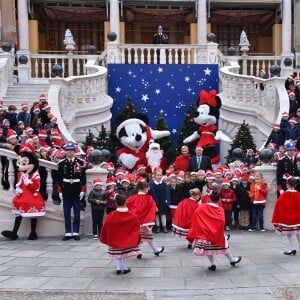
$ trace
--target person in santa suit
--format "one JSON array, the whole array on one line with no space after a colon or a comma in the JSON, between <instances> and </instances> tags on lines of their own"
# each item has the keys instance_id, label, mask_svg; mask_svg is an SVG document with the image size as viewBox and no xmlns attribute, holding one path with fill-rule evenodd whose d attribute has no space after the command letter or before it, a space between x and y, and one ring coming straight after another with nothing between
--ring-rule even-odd
<instances>
[{"instance_id":1,"label":"person in santa suit","mask_svg":"<svg viewBox=\"0 0 300 300\"><path fill-rule=\"evenodd\" d=\"M149 149L147 150L146 155L148 166L146 170L147 173L153 173L155 168L160 168L164 174L167 168L167 163L165 158L163 155L163 150L160 149L160 145L158 143L152 142L149 145Z\"/></svg>"},{"instance_id":2,"label":"person in santa suit","mask_svg":"<svg viewBox=\"0 0 300 300\"><path fill-rule=\"evenodd\" d=\"M294 243L293 236L297 238L299 246L300 248L300 193L296 191L297 180L291 176L287 180L287 189L276 201L273 213L272 220L273 225L276 229L276 233L279 235L287 236L288 241L289 245L289 250L284 252L285 255L296 255L296 247Z\"/></svg>"},{"instance_id":3,"label":"person in santa suit","mask_svg":"<svg viewBox=\"0 0 300 300\"><path fill-rule=\"evenodd\" d=\"M138 218L140 226L141 242L147 242L151 248L155 256L157 256L164 251L164 247L156 247L153 241L153 236L152 229L155 222L155 216L157 209L156 204L152 196L148 194L149 188L147 181L138 181L136 188L138 192L130 197L126 200L126 205L131 212ZM141 252L137 257L139 259L143 258Z\"/></svg>"},{"instance_id":4,"label":"person in santa suit","mask_svg":"<svg viewBox=\"0 0 300 300\"><path fill-rule=\"evenodd\" d=\"M182 200L179 204L176 210L172 225L173 235L176 237L182 238L186 239L191 223L192 217L194 213L199 206L199 202L201 201L201 193L199 189L195 188L190 190L190 197ZM188 249L192 249L192 244L188 244Z\"/></svg>"},{"instance_id":5,"label":"person in santa suit","mask_svg":"<svg viewBox=\"0 0 300 300\"><path fill-rule=\"evenodd\" d=\"M136 256L142 253L141 252L139 247L140 239L140 228L139 221L136 216L132 213L128 211L128 209L125 205L126 200L124 195L116 194L115 201L117 205L117 209L109 214L105 219L101 232L100 237L100 241L105 244L109 246L108 252L112 259L116 259L116 274L126 274L132 271L128 266L128 257Z\"/></svg>"},{"instance_id":6,"label":"person in santa suit","mask_svg":"<svg viewBox=\"0 0 300 300\"><path fill-rule=\"evenodd\" d=\"M218 205L220 198L218 188L214 188L210 196L211 202L199 205L192 218L191 226L187 236L187 240L194 245L194 249L193 254L199 256L207 256L211 264L208 269L212 271L216 271L216 267L214 259L214 255L223 254L227 257L230 263L233 267L241 261L241 257L234 257L231 253L226 239L224 235L225 216L223 208Z\"/></svg>"}]
</instances>

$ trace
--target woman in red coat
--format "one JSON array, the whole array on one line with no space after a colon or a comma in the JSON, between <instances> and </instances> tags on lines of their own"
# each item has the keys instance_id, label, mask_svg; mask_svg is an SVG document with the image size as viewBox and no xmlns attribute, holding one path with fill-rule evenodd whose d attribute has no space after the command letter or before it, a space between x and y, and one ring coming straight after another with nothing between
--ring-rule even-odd
<instances>
[{"instance_id":1,"label":"woman in red coat","mask_svg":"<svg viewBox=\"0 0 300 300\"><path fill-rule=\"evenodd\" d=\"M264 209L266 205L266 201L268 194L268 188L267 183L263 181L263 178L261 173L256 173L255 176L254 182L252 182L250 186L250 190L249 194L252 206L251 211L251 222L250 227L247 231L254 231L256 230L256 226L257 220L258 218L260 229L263 233L265 231L264 226L264 214L263 216Z\"/></svg>"},{"instance_id":2,"label":"woman in red coat","mask_svg":"<svg viewBox=\"0 0 300 300\"><path fill-rule=\"evenodd\" d=\"M228 259L231 265L234 266L241 261L241 257L233 257L229 249L229 247L224 235L225 216L223 208L218 205L220 197L217 189L214 189L210 196L211 202L202 204L198 207L193 216L191 226L187 236L188 241L194 244L194 255L201 256L207 255L211 265L208 269L212 271L216 271L216 266L214 260L214 255L224 254Z\"/></svg>"},{"instance_id":3,"label":"woman in red coat","mask_svg":"<svg viewBox=\"0 0 300 300\"><path fill-rule=\"evenodd\" d=\"M297 181L295 178L292 177L287 180L287 191L280 195L276 202L273 213L272 222L276 229L276 233L279 235L283 235L287 236L288 241L289 245L289 250L284 252L285 255L296 255L296 247L293 240L293 236L296 236L300 247L300 193L296 191Z\"/></svg>"},{"instance_id":4,"label":"woman in red coat","mask_svg":"<svg viewBox=\"0 0 300 300\"><path fill-rule=\"evenodd\" d=\"M194 213L199 206L199 202L201 199L201 193L199 189L195 188L190 190L190 197L182 200L179 204L176 210L172 225L173 235L177 237L186 239L191 223L192 217ZM189 243L188 248L190 249L193 247Z\"/></svg>"},{"instance_id":5,"label":"woman in red coat","mask_svg":"<svg viewBox=\"0 0 300 300\"><path fill-rule=\"evenodd\" d=\"M116 259L117 270L115 274L126 274L131 271L128 265L127 258L132 256L136 256L142 253L141 252L139 247L140 239L140 227L139 222L136 216L129 211L125 204L126 199L124 195L116 194L115 201L117 205L117 209L109 214L106 218L102 227L100 238L101 242L109 246L109 253L112 258Z\"/></svg>"}]
</instances>

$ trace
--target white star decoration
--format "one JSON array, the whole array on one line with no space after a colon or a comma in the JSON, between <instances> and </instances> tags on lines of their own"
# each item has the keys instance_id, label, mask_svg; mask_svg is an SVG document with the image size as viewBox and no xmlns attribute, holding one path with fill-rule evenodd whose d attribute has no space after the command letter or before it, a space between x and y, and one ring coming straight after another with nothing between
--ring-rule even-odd
<instances>
[{"instance_id":1,"label":"white star decoration","mask_svg":"<svg viewBox=\"0 0 300 300\"><path fill-rule=\"evenodd\" d=\"M177 133L177 129L175 128L173 128L172 131L173 134L176 134Z\"/></svg>"},{"instance_id":2,"label":"white star decoration","mask_svg":"<svg viewBox=\"0 0 300 300\"><path fill-rule=\"evenodd\" d=\"M144 95L143 93L141 100L145 102L146 103L149 99L148 95L146 94Z\"/></svg>"},{"instance_id":3,"label":"white star decoration","mask_svg":"<svg viewBox=\"0 0 300 300\"><path fill-rule=\"evenodd\" d=\"M186 81L184 82L189 82L190 80L190 79L187 75L184 80Z\"/></svg>"},{"instance_id":4,"label":"white star decoration","mask_svg":"<svg viewBox=\"0 0 300 300\"><path fill-rule=\"evenodd\" d=\"M155 94L158 94L156 95L160 94L160 89L156 89L155 92Z\"/></svg>"},{"instance_id":5,"label":"white star decoration","mask_svg":"<svg viewBox=\"0 0 300 300\"><path fill-rule=\"evenodd\" d=\"M159 72L157 73L162 73L163 72L163 68L161 67L159 67L157 71Z\"/></svg>"},{"instance_id":6,"label":"white star decoration","mask_svg":"<svg viewBox=\"0 0 300 300\"><path fill-rule=\"evenodd\" d=\"M205 76L207 75L210 76L212 71L213 70L211 70L207 68L204 70Z\"/></svg>"},{"instance_id":7,"label":"white star decoration","mask_svg":"<svg viewBox=\"0 0 300 300\"><path fill-rule=\"evenodd\" d=\"M121 88L119 87L118 87L115 89L117 93L120 93L121 92Z\"/></svg>"}]
</instances>

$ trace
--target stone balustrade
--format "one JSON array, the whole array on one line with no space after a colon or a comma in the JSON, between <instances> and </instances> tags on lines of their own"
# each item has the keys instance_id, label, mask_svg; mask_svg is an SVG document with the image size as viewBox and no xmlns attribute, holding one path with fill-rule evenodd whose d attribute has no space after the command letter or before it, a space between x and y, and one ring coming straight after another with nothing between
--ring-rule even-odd
<instances>
[{"instance_id":1,"label":"stone balustrade","mask_svg":"<svg viewBox=\"0 0 300 300\"><path fill-rule=\"evenodd\" d=\"M107 68L98 65L98 59L91 58L85 64L86 76L73 76L66 78L61 78L49 79L50 85L48 94L49 104L52 108L53 112L58 118L58 125L65 139L70 140L75 140L78 142L83 142L89 130L96 132L100 131L102 123L109 132L111 115L110 111L113 101L111 97L107 95Z\"/></svg>"}]
</instances>

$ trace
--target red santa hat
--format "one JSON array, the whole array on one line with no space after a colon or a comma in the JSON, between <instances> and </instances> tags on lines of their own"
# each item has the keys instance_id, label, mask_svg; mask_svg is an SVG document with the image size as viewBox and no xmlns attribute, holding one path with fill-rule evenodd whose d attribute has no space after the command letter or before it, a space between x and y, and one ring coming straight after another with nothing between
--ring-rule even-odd
<instances>
[{"instance_id":1,"label":"red santa hat","mask_svg":"<svg viewBox=\"0 0 300 300\"><path fill-rule=\"evenodd\" d=\"M40 129L38 133L38 136L41 138L46 138L47 136L47 131L43 129Z\"/></svg>"},{"instance_id":2,"label":"red santa hat","mask_svg":"<svg viewBox=\"0 0 300 300\"><path fill-rule=\"evenodd\" d=\"M248 181L249 179L249 178L248 174L243 174L242 179L244 181Z\"/></svg>"},{"instance_id":3,"label":"red santa hat","mask_svg":"<svg viewBox=\"0 0 300 300\"><path fill-rule=\"evenodd\" d=\"M130 179L126 176L121 180L121 183L125 182L130 183Z\"/></svg>"},{"instance_id":4,"label":"red santa hat","mask_svg":"<svg viewBox=\"0 0 300 300\"><path fill-rule=\"evenodd\" d=\"M239 182L239 178L235 175L231 178L230 182L234 182L235 181Z\"/></svg>"},{"instance_id":5,"label":"red santa hat","mask_svg":"<svg viewBox=\"0 0 300 300\"><path fill-rule=\"evenodd\" d=\"M206 180L214 180L215 178L213 173L211 172L213 171L207 171L206 174Z\"/></svg>"},{"instance_id":6,"label":"red santa hat","mask_svg":"<svg viewBox=\"0 0 300 300\"><path fill-rule=\"evenodd\" d=\"M162 169L160 167L156 167L156 169L155 167L153 173L156 173L161 172L162 174Z\"/></svg>"},{"instance_id":7,"label":"red santa hat","mask_svg":"<svg viewBox=\"0 0 300 300\"><path fill-rule=\"evenodd\" d=\"M255 173L251 172L253 173L250 173L249 178L249 180L254 180L255 178Z\"/></svg>"},{"instance_id":8,"label":"red santa hat","mask_svg":"<svg viewBox=\"0 0 300 300\"><path fill-rule=\"evenodd\" d=\"M232 173L229 169L224 172L224 177L232 178L230 177L232 177Z\"/></svg>"},{"instance_id":9,"label":"red santa hat","mask_svg":"<svg viewBox=\"0 0 300 300\"><path fill-rule=\"evenodd\" d=\"M151 150L156 149L160 150L160 145L158 143L152 142L151 144L150 142L149 149Z\"/></svg>"},{"instance_id":10,"label":"red santa hat","mask_svg":"<svg viewBox=\"0 0 300 300\"><path fill-rule=\"evenodd\" d=\"M115 173L116 176L121 175L125 175L126 173L126 171L124 169L118 168Z\"/></svg>"},{"instance_id":11,"label":"red santa hat","mask_svg":"<svg viewBox=\"0 0 300 300\"><path fill-rule=\"evenodd\" d=\"M107 170L114 170L114 166L113 162L108 162L107 165Z\"/></svg>"},{"instance_id":12,"label":"red santa hat","mask_svg":"<svg viewBox=\"0 0 300 300\"><path fill-rule=\"evenodd\" d=\"M47 115L50 121L50 122L57 121L57 117L53 114L48 113L50 114Z\"/></svg>"},{"instance_id":13,"label":"red santa hat","mask_svg":"<svg viewBox=\"0 0 300 300\"><path fill-rule=\"evenodd\" d=\"M225 185L230 186L230 183L228 178L224 178L222 181L222 185Z\"/></svg>"},{"instance_id":14,"label":"red santa hat","mask_svg":"<svg viewBox=\"0 0 300 300\"><path fill-rule=\"evenodd\" d=\"M106 182L106 186L109 186L116 185L116 182L114 177L111 177L107 179Z\"/></svg>"},{"instance_id":15,"label":"red santa hat","mask_svg":"<svg viewBox=\"0 0 300 300\"><path fill-rule=\"evenodd\" d=\"M17 136L17 135L16 131L12 130L13 129L8 129L7 134L7 139L6 137L7 141L8 141L13 138L16 138Z\"/></svg>"},{"instance_id":16,"label":"red santa hat","mask_svg":"<svg viewBox=\"0 0 300 300\"><path fill-rule=\"evenodd\" d=\"M288 180L292 178L292 177L293 176L288 173L284 173L283 178L283 179Z\"/></svg>"},{"instance_id":17,"label":"red santa hat","mask_svg":"<svg viewBox=\"0 0 300 300\"><path fill-rule=\"evenodd\" d=\"M22 102L21 105L21 109L26 108L27 107L28 109L28 103L26 102Z\"/></svg>"},{"instance_id":18,"label":"red santa hat","mask_svg":"<svg viewBox=\"0 0 300 300\"><path fill-rule=\"evenodd\" d=\"M142 164L138 164L137 167L137 171L144 170L146 169L146 166Z\"/></svg>"},{"instance_id":19,"label":"red santa hat","mask_svg":"<svg viewBox=\"0 0 300 300\"><path fill-rule=\"evenodd\" d=\"M291 117L289 120L290 123L296 123L294 124L298 123L296 118L295 117Z\"/></svg>"},{"instance_id":20,"label":"red santa hat","mask_svg":"<svg viewBox=\"0 0 300 300\"><path fill-rule=\"evenodd\" d=\"M99 185L103 185L103 183L101 179L99 178L95 178L93 181L93 186Z\"/></svg>"},{"instance_id":21,"label":"red santa hat","mask_svg":"<svg viewBox=\"0 0 300 300\"><path fill-rule=\"evenodd\" d=\"M19 153L26 152L33 153L31 154L35 153L35 150L32 144L25 142L21 144L19 149Z\"/></svg>"},{"instance_id":22,"label":"red santa hat","mask_svg":"<svg viewBox=\"0 0 300 300\"><path fill-rule=\"evenodd\" d=\"M223 173L222 169L219 168L215 170L214 175L223 175Z\"/></svg>"},{"instance_id":23,"label":"red santa hat","mask_svg":"<svg viewBox=\"0 0 300 300\"><path fill-rule=\"evenodd\" d=\"M293 90L289 90L288 93L289 98L291 96L295 96L295 92Z\"/></svg>"},{"instance_id":24,"label":"red santa hat","mask_svg":"<svg viewBox=\"0 0 300 300\"><path fill-rule=\"evenodd\" d=\"M28 133L31 131L32 132L33 132L33 128L29 126L27 128L26 126L25 132Z\"/></svg>"},{"instance_id":25,"label":"red santa hat","mask_svg":"<svg viewBox=\"0 0 300 300\"><path fill-rule=\"evenodd\" d=\"M40 108L38 104L37 104L33 106L32 111L35 113L39 113L40 112Z\"/></svg>"},{"instance_id":26,"label":"red santa hat","mask_svg":"<svg viewBox=\"0 0 300 300\"><path fill-rule=\"evenodd\" d=\"M46 95L43 93L39 95L39 99L42 100L46 100Z\"/></svg>"},{"instance_id":27,"label":"red santa hat","mask_svg":"<svg viewBox=\"0 0 300 300\"><path fill-rule=\"evenodd\" d=\"M287 113L286 111L282 113L282 117L288 117L289 116L288 111Z\"/></svg>"},{"instance_id":28,"label":"red santa hat","mask_svg":"<svg viewBox=\"0 0 300 300\"><path fill-rule=\"evenodd\" d=\"M46 101L46 103L43 103L41 107L42 111L43 110L51 109L51 105L50 107L49 105Z\"/></svg>"},{"instance_id":29,"label":"red santa hat","mask_svg":"<svg viewBox=\"0 0 300 300\"><path fill-rule=\"evenodd\" d=\"M277 123L273 125L273 129L277 129L280 130L280 124L277 124Z\"/></svg>"}]
</instances>

